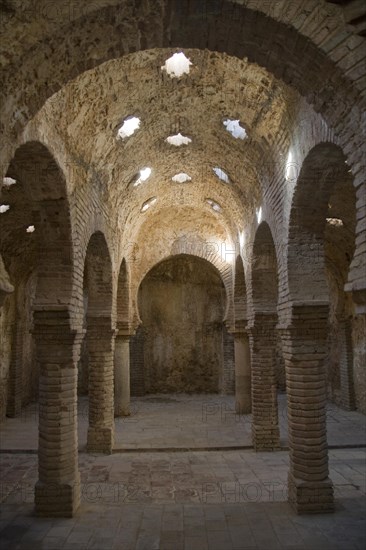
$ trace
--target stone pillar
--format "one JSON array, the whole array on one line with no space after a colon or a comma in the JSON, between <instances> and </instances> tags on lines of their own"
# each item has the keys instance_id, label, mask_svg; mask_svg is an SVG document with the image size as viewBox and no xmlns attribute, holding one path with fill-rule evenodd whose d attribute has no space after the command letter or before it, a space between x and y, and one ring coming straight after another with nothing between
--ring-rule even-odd
<instances>
[{"instance_id":1,"label":"stone pillar","mask_svg":"<svg viewBox=\"0 0 366 550\"><path fill-rule=\"evenodd\" d=\"M277 342L276 331L277 315L269 313L267 314L257 314L253 322L248 326L248 330L251 350L251 383L252 405L252 439L255 451L270 451L279 449L280 445L278 419L277 389L275 367Z\"/></svg>"},{"instance_id":2,"label":"stone pillar","mask_svg":"<svg viewBox=\"0 0 366 550\"><path fill-rule=\"evenodd\" d=\"M248 335L243 328L243 330L235 330L234 335L235 363L235 405L236 413L241 414L249 414L252 412L251 391L251 365L249 339Z\"/></svg>"},{"instance_id":3,"label":"stone pillar","mask_svg":"<svg viewBox=\"0 0 366 550\"><path fill-rule=\"evenodd\" d=\"M9 276L5 268L1 254L0 255L0 307L2 306L5 300L9 293L11 293L14 291L14 287L11 283L9 277Z\"/></svg>"},{"instance_id":4,"label":"stone pillar","mask_svg":"<svg viewBox=\"0 0 366 550\"><path fill-rule=\"evenodd\" d=\"M80 504L80 478L78 468L77 407L77 366L83 334L70 328L69 312L61 308L53 311L36 311L34 315L34 328L33 332L36 344L36 354L40 367L39 402L39 438L38 461L39 478L35 487L35 506L37 515L55 517L72 517Z\"/></svg>"},{"instance_id":5,"label":"stone pillar","mask_svg":"<svg viewBox=\"0 0 366 550\"><path fill-rule=\"evenodd\" d=\"M342 355L340 367L341 402L342 406L347 410L355 410L355 398L353 376L353 355L352 332L352 323L350 319L341 319L339 322L339 326L340 332L343 338L342 345Z\"/></svg>"},{"instance_id":6,"label":"stone pillar","mask_svg":"<svg viewBox=\"0 0 366 550\"><path fill-rule=\"evenodd\" d=\"M114 368L114 417L129 416L130 414L130 336L127 334L118 334L115 341Z\"/></svg>"},{"instance_id":7,"label":"stone pillar","mask_svg":"<svg viewBox=\"0 0 366 550\"><path fill-rule=\"evenodd\" d=\"M142 326L139 326L130 340L130 374L131 396L145 396L144 364L144 331Z\"/></svg>"},{"instance_id":8,"label":"stone pillar","mask_svg":"<svg viewBox=\"0 0 366 550\"><path fill-rule=\"evenodd\" d=\"M320 513L334 511L333 484L328 476L328 450L326 434L326 377L324 361L327 353L327 330L328 304L309 305L301 304L292 306L292 317L289 325L281 330L286 369L288 408L288 424L290 455L289 490L289 501L298 513Z\"/></svg>"},{"instance_id":9,"label":"stone pillar","mask_svg":"<svg viewBox=\"0 0 366 550\"><path fill-rule=\"evenodd\" d=\"M111 320L101 317L89 317L87 319L87 338L89 362L89 425L87 439L87 448L88 452L98 452L111 453L114 445L114 400L113 383L115 330L112 328Z\"/></svg>"},{"instance_id":10,"label":"stone pillar","mask_svg":"<svg viewBox=\"0 0 366 550\"><path fill-rule=\"evenodd\" d=\"M223 363L219 379L219 389L222 394L227 395L235 395L235 359L234 338L233 331L223 323Z\"/></svg>"},{"instance_id":11,"label":"stone pillar","mask_svg":"<svg viewBox=\"0 0 366 550\"><path fill-rule=\"evenodd\" d=\"M22 360L21 362L22 340L23 335L20 327L20 323L16 321L15 322L12 328L12 342L11 361L9 371L9 386L7 408L6 413L8 417L16 417L21 414L22 404Z\"/></svg>"}]
</instances>

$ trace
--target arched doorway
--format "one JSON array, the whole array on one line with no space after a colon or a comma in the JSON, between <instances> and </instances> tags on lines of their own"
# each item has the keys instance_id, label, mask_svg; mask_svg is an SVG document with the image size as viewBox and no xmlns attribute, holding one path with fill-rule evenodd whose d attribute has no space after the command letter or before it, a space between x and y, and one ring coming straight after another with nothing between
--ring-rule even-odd
<instances>
[{"instance_id":1,"label":"arched doorway","mask_svg":"<svg viewBox=\"0 0 366 550\"><path fill-rule=\"evenodd\" d=\"M225 293L221 277L215 267L207 261L197 257L182 254L165 260L153 268L142 281L139 291L139 308L144 330L144 384L146 393L174 392L199 393L214 393L219 391L223 373L223 325Z\"/></svg>"},{"instance_id":2,"label":"arched doorway","mask_svg":"<svg viewBox=\"0 0 366 550\"><path fill-rule=\"evenodd\" d=\"M343 288L353 252L354 242L349 233L354 231L355 223L354 195L346 161L341 149L332 143L323 143L314 147L303 162L293 198L290 221L288 256L288 282L289 286L288 313L289 324L284 331L284 343L288 400L288 420L290 452L289 499L298 512L333 510L333 487L328 475L328 460L325 407L327 394L327 378L332 393L341 381L341 368L343 372L344 392L350 402L351 378L351 353L339 353L334 337L334 331L344 347L350 344L344 321L345 312L352 306L344 294ZM331 364L335 356L337 365Z\"/></svg>"},{"instance_id":3,"label":"arched doorway","mask_svg":"<svg viewBox=\"0 0 366 550\"><path fill-rule=\"evenodd\" d=\"M71 303L73 267L73 252L71 223L65 178L51 153L43 144L37 141L26 143L18 148L8 168L7 177L11 179L11 186L2 190L2 201L10 207L1 217L0 244L6 268L15 286L15 293L6 298L1 316L8 319L12 308L7 305L7 300L13 303L13 310L17 312L11 334L13 338L9 374L8 412L12 415L19 414L21 407L38 395L39 405L39 436L38 461L39 479L35 488L36 511L38 515L60 516L72 516L79 503L79 481L77 451L76 395L77 377L76 365L80 348L81 335L72 327L72 310Z\"/></svg>"}]
</instances>

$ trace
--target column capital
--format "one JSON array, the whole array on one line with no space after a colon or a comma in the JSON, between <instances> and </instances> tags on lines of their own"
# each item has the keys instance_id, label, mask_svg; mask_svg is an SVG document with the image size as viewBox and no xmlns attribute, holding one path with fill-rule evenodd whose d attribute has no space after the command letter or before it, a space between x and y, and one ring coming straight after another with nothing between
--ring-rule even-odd
<instances>
[{"instance_id":1,"label":"column capital","mask_svg":"<svg viewBox=\"0 0 366 550\"><path fill-rule=\"evenodd\" d=\"M261 313L256 313L254 317L249 321L246 327L246 331L250 334L259 333L264 331L268 331L268 327L275 328L278 318L276 312L265 312Z\"/></svg>"},{"instance_id":2,"label":"column capital","mask_svg":"<svg viewBox=\"0 0 366 550\"><path fill-rule=\"evenodd\" d=\"M345 292L352 294L352 299L355 305L355 315L366 315L366 282L356 282L352 284L351 283L347 283L344 288Z\"/></svg>"},{"instance_id":3,"label":"column capital","mask_svg":"<svg viewBox=\"0 0 366 550\"><path fill-rule=\"evenodd\" d=\"M128 339L132 336L133 336L136 330L137 329L133 327L131 323L127 322L117 322L116 331L117 329L116 338L124 338Z\"/></svg>"},{"instance_id":4,"label":"column capital","mask_svg":"<svg viewBox=\"0 0 366 550\"><path fill-rule=\"evenodd\" d=\"M227 331L231 334L235 335L246 334L247 332L247 319L236 320L233 324L227 326Z\"/></svg>"},{"instance_id":5,"label":"column capital","mask_svg":"<svg viewBox=\"0 0 366 550\"><path fill-rule=\"evenodd\" d=\"M94 337L98 338L113 337L117 334L117 330L112 321L111 317L105 316L88 316L88 314L86 318L87 324L87 333L92 334L94 339Z\"/></svg>"},{"instance_id":6,"label":"column capital","mask_svg":"<svg viewBox=\"0 0 366 550\"><path fill-rule=\"evenodd\" d=\"M329 302L321 300L312 300L308 301L293 301L289 303L289 307L291 315L291 321L295 321L298 319L305 320L324 319L328 320L329 308Z\"/></svg>"},{"instance_id":7,"label":"column capital","mask_svg":"<svg viewBox=\"0 0 366 550\"><path fill-rule=\"evenodd\" d=\"M85 333L85 329L81 326L73 326L69 310L62 305L58 308L53 307L48 309L42 308L35 308L33 314L33 328L31 332L35 339L41 343L42 341L47 342L53 341L58 343L62 341L71 344L75 342L79 339L81 340Z\"/></svg>"}]
</instances>

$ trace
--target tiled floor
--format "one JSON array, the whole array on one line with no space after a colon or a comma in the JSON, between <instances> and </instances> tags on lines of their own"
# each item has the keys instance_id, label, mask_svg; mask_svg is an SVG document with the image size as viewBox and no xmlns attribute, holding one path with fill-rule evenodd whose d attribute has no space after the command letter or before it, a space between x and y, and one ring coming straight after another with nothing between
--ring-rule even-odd
<instances>
[{"instance_id":1,"label":"tiled floor","mask_svg":"<svg viewBox=\"0 0 366 550\"><path fill-rule=\"evenodd\" d=\"M115 449L143 450L172 449L180 448L193 449L251 447L251 415L239 416L235 414L234 400L233 396L208 395L188 395L177 394L148 396L132 400L131 417L115 418ZM38 445L38 407L35 403L23 410L20 417L11 419L0 425L0 447L6 450L36 450ZM332 446L355 445L366 444L366 435L365 416L355 411L347 412L329 403L327 410L328 445ZM80 398L78 405L78 420L79 450L85 450L88 421L88 398ZM286 447L288 443L286 395L279 394L278 405L281 444Z\"/></svg>"},{"instance_id":2,"label":"tiled floor","mask_svg":"<svg viewBox=\"0 0 366 550\"><path fill-rule=\"evenodd\" d=\"M169 395L135 400L131 417L117 422L118 446L129 450L108 456L88 454L82 451L79 455L82 501L76 518L58 520L33 517L33 490L37 475L37 454L17 452L0 454L1 482L0 550L17 549L175 550L238 550L245 549L364 550L366 546L366 505L365 448L339 448L329 450L330 472L334 485L336 500L336 513L311 516L297 516L286 502L287 492L288 452L255 453L250 449L229 449L250 444L250 422L247 416L239 420L232 412L232 398L200 396L177 396ZM347 413L331 405L328 409L328 442L334 446L365 445L365 417L357 412ZM19 449L36 447L36 415L26 414L22 423L17 419L7 421L2 427L2 447L7 450L12 442ZM285 445L287 441L285 400L280 396L281 439ZM79 414L80 439L85 438L87 422L86 415ZM187 450L196 443L196 447L212 450ZM160 450L164 446L173 450Z\"/></svg>"}]
</instances>

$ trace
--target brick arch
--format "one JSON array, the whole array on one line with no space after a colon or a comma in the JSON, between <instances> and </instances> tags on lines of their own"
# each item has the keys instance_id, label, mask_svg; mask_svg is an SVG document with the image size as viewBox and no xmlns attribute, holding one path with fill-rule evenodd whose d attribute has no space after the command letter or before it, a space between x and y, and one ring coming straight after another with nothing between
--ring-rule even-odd
<instances>
[{"instance_id":1,"label":"brick arch","mask_svg":"<svg viewBox=\"0 0 366 550\"><path fill-rule=\"evenodd\" d=\"M148 272L156 265L174 256L183 254L201 258L211 264L219 273L225 289L226 297L226 302L224 319L226 323L231 323L233 314L232 299L232 266L223 262L221 258L210 244L197 240L189 241L185 239L179 239L171 246L171 252L163 257L158 261L145 266L143 270L139 275L136 287L136 298L135 302L137 310L137 299L138 289L142 281ZM137 311L137 319L141 322L140 318Z\"/></svg>"},{"instance_id":2,"label":"brick arch","mask_svg":"<svg viewBox=\"0 0 366 550\"><path fill-rule=\"evenodd\" d=\"M91 235L86 251L84 275L84 286L86 286L88 291L88 316L94 318L98 317L108 319L110 324L112 323L112 306L113 298L112 275L112 265L111 258L106 240L102 232L98 231Z\"/></svg>"},{"instance_id":3,"label":"brick arch","mask_svg":"<svg viewBox=\"0 0 366 550\"><path fill-rule=\"evenodd\" d=\"M327 141L312 147L302 164L293 197L289 225L287 266L289 293L288 305L289 309L288 324L281 329L286 369L290 450L289 499L298 511L334 510L333 487L329 475L326 439L326 423L325 404L327 392L325 364L329 355L330 311L331 304L326 273L331 284L333 277L346 279L353 249L351 242L356 222L355 209L355 193L345 156L339 146ZM343 243L347 241L348 259L339 256L342 241L328 230L326 217L345 218L347 230L343 235ZM351 407L352 395L350 365L344 363L343 397ZM349 328L341 317L337 322L338 337L347 349L350 343ZM333 311L336 318L339 312Z\"/></svg>"},{"instance_id":4,"label":"brick arch","mask_svg":"<svg viewBox=\"0 0 366 550\"><path fill-rule=\"evenodd\" d=\"M235 266L234 293L234 311L235 325L236 327L242 323L246 322L247 318L247 294L245 276L243 260L239 254L236 259Z\"/></svg>"},{"instance_id":5,"label":"brick arch","mask_svg":"<svg viewBox=\"0 0 366 550\"><path fill-rule=\"evenodd\" d=\"M293 196L289 226L287 267L289 294L290 301L317 301L328 302L328 288L325 275L324 233L325 232L327 213L331 216L328 205L332 192L341 181L351 179L348 173L349 167L346 163L346 158L339 146L329 142L325 142L315 146L308 154L302 165Z\"/></svg>"},{"instance_id":6,"label":"brick arch","mask_svg":"<svg viewBox=\"0 0 366 550\"><path fill-rule=\"evenodd\" d=\"M2 200L10 205L10 209L6 217L2 217L0 221L1 226L0 249L5 262L9 267L9 272L11 277L19 273L23 274L37 267L38 279L35 306L42 308L54 305L67 308L70 302L73 272L73 249L70 210L65 177L57 162L46 146L37 140L24 143L18 148L8 167L7 174L18 182L2 192ZM27 235L26 230L29 225L35 225L35 232Z\"/></svg>"},{"instance_id":7,"label":"brick arch","mask_svg":"<svg viewBox=\"0 0 366 550\"><path fill-rule=\"evenodd\" d=\"M195 393L205 391L216 393L221 388L225 377L224 340L224 285L220 272L212 263L196 255L183 253L170 255L158 262L146 273L139 286L138 299L144 334L145 357L146 389L149 393L172 391Z\"/></svg>"},{"instance_id":8,"label":"brick arch","mask_svg":"<svg viewBox=\"0 0 366 550\"><path fill-rule=\"evenodd\" d=\"M71 294L73 274L73 245L69 203L67 195L65 176L49 149L41 141L32 140L24 143L17 149L7 169L7 176L16 180L16 184L1 190L1 202L10 205L10 210L0 217L0 252L8 274L8 288L11 289L10 282L15 290L7 305L14 304L15 318L9 320L9 329L12 333L12 353L9 363L9 385L7 395L7 414L12 417L20 414L22 405L40 396L40 403L45 397L39 386L40 362L37 358L40 347L35 345L35 341L46 332L45 323L49 329L53 322L68 325L71 314ZM32 225L36 226L34 233L27 233L26 228ZM34 335L39 331L39 336L32 336L31 331Z\"/></svg>"},{"instance_id":9,"label":"brick arch","mask_svg":"<svg viewBox=\"0 0 366 550\"><path fill-rule=\"evenodd\" d=\"M271 231L268 223L264 221L258 227L254 238L253 249L251 273L252 303L254 314L277 314L278 290L278 273L276 251Z\"/></svg>"},{"instance_id":10,"label":"brick arch","mask_svg":"<svg viewBox=\"0 0 366 550\"><path fill-rule=\"evenodd\" d=\"M155 2L147 3L144 18L137 18L138 8L130 10L122 4L105 7L91 12L63 27L59 34L56 30L33 47L22 59L23 67L27 67L27 75L22 74L24 83L29 75L31 81L37 73L39 58L43 59L42 74L25 88L19 90L19 109L26 105L22 112L24 123L36 113L48 97L77 75L110 59L118 58L131 52L158 47L208 49L247 59L264 67L293 87L321 112L331 126L335 128L340 116L345 121L352 110L358 117L355 106L361 99L350 77L346 75L348 69L342 69L316 45L322 21L314 27L313 32L299 30L304 14L300 16L290 3L283 10L283 14L270 17L262 12L266 9L258 4L258 11L236 3L225 1L209 9L203 6L201 0L194 0L188 3L164 0L157 9ZM19 66L8 67L5 94L11 96L18 86ZM14 134L19 132L19 122L14 120L11 124ZM344 108L341 114L334 109L334 104L342 104ZM72 59L72 63L65 66L65 59ZM309 32L313 40L301 32ZM87 36L87 41L82 40L83 35ZM28 89L33 86L33 93Z\"/></svg>"},{"instance_id":11,"label":"brick arch","mask_svg":"<svg viewBox=\"0 0 366 550\"><path fill-rule=\"evenodd\" d=\"M72 293L74 269L71 219L65 177L54 157L46 146L39 141L31 140L19 146L7 169L7 175L15 179L17 183L8 189L2 188L2 201L10 204L9 216L1 220L1 252L16 286L17 293L20 288L25 288L28 302L32 301L33 291L27 285L30 278L36 279L33 304L28 306L33 309L33 323L31 329L35 354L35 362L39 369L39 479L35 488L36 513L40 515L71 516L78 505L78 472L76 431L77 427L76 416L77 363L80 350L81 336L72 326ZM18 341L13 346L16 355L14 359L15 385L21 372L21 348ZM16 414L19 394L15 393L12 413ZM35 233L26 233L26 227L35 225ZM23 343L26 335L21 333L18 340ZM24 306L17 309L24 315ZM58 421L50 423L50 419L57 417Z\"/></svg>"}]
</instances>

